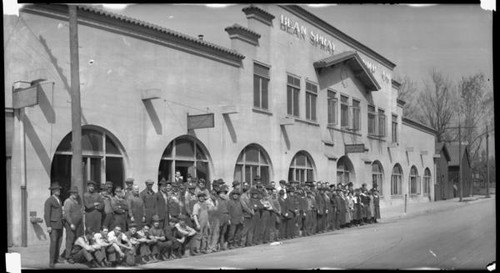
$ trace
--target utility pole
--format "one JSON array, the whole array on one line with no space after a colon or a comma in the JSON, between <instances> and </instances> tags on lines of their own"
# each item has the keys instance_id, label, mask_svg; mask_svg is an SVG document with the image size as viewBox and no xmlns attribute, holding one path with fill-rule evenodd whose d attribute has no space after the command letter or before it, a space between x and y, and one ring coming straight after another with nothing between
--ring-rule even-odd
<instances>
[{"instance_id":1,"label":"utility pole","mask_svg":"<svg viewBox=\"0 0 500 273\"><path fill-rule=\"evenodd\" d=\"M78 186L80 196L82 195L83 187L82 164L82 151L81 142L82 138L81 131L81 112L80 91L79 68L78 32L77 13L76 5L68 5L69 13L70 58L71 78L71 105L72 127L72 139L71 143L72 149L71 174L71 186Z\"/></svg>"},{"instance_id":2,"label":"utility pole","mask_svg":"<svg viewBox=\"0 0 500 273\"><path fill-rule=\"evenodd\" d=\"M490 198L489 189L490 178L489 175L489 140L488 126L486 126L486 155L487 175L486 198Z\"/></svg>"},{"instance_id":3,"label":"utility pole","mask_svg":"<svg viewBox=\"0 0 500 273\"><path fill-rule=\"evenodd\" d=\"M460 117L459 119L459 124L458 128L459 134L458 141L459 139L459 164L458 162L459 168L459 178L460 192L459 201L462 202L463 196L463 187L462 176L461 174L462 172L461 148L461 130Z\"/></svg>"}]
</instances>

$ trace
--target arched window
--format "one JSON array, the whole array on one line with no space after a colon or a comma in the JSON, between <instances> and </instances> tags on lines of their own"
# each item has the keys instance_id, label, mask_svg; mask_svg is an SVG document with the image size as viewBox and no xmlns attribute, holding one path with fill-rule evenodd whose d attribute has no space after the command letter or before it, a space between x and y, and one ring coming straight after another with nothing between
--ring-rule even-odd
<instances>
[{"instance_id":1,"label":"arched window","mask_svg":"<svg viewBox=\"0 0 500 273\"><path fill-rule=\"evenodd\" d=\"M410 172L409 180L410 184L410 194L415 195L419 194L421 193L420 186L420 178L418 175L418 171L416 167L414 166L412 166Z\"/></svg>"},{"instance_id":2,"label":"arched window","mask_svg":"<svg viewBox=\"0 0 500 273\"><path fill-rule=\"evenodd\" d=\"M175 139L168 145L163 154L160 163L158 175L158 182L163 178L166 180L174 181L175 172L180 171L182 177L186 180L188 174L199 179L202 178L208 182L210 177L209 170L209 159L207 155L208 153L200 141L190 136L182 136Z\"/></svg>"},{"instance_id":3,"label":"arched window","mask_svg":"<svg viewBox=\"0 0 500 273\"><path fill-rule=\"evenodd\" d=\"M354 182L354 171L353 166L351 162L348 157L344 156L343 156L338 160L337 165L337 183L341 183L344 185L348 184L350 182Z\"/></svg>"},{"instance_id":4,"label":"arched window","mask_svg":"<svg viewBox=\"0 0 500 273\"><path fill-rule=\"evenodd\" d=\"M378 190L381 196L383 193L383 169L381 163L378 161L374 161L372 164L372 187L378 186Z\"/></svg>"},{"instance_id":5,"label":"arched window","mask_svg":"<svg viewBox=\"0 0 500 273\"><path fill-rule=\"evenodd\" d=\"M99 184L103 184L107 181L111 181L116 186L123 186L124 180L124 156L120 145L114 136L102 129L88 126L82 127L82 146L83 190L85 193L86 181L93 180ZM63 138L56 151L52 162L51 173L51 182L59 182L62 188L61 193L61 200L65 200L69 196L68 192L71 186L71 165L72 151L71 144L72 134L70 133Z\"/></svg>"},{"instance_id":6,"label":"arched window","mask_svg":"<svg viewBox=\"0 0 500 273\"><path fill-rule=\"evenodd\" d=\"M247 182L252 185L254 179L257 175L261 177L261 182L266 183L270 181L271 165L269 158L266 152L263 148L258 145L254 144L250 144L243 149L238 158L236 163L234 175L234 180L237 180L241 182Z\"/></svg>"},{"instance_id":7,"label":"arched window","mask_svg":"<svg viewBox=\"0 0 500 273\"><path fill-rule=\"evenodd\" d=\"M401 166L398 164L396 164L393 168L391 176L391 195L402 195L402 180L403 174Z\"/></svg>"},{"instance_id":8,"label":"arched window","mask_svg":"<svg viewBox=\"0 0 500 273\"><path fill-rule=\"evenodd\" d=\"M297 181L301 184L306 181L314 181L314 167L313 162L310 156L307 152L301 151L294 156L291 162L289 170L288 179L290 181Z\"/></svg>"},{"instance_id":9,"label":"arched window","mask_svg":"<svg viewBox=\"0 0 500 273\"><path fill-rule=\"evenodd\" d=\"M431 173L429 169L430 168L426 168L424 172L423 187L423 194L425 195L429 195L430 191L431 179Z\"/></svg>"}]
</instances>

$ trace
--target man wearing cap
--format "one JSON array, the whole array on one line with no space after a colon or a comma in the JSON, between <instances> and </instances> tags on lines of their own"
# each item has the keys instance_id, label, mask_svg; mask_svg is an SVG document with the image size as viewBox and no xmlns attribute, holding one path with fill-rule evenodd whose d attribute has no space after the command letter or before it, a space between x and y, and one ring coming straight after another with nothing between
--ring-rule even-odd
<instances>
[{"instance_id":1,"label":"man wearing cap","mask_svg":"<svg viewBox=\"0 0 500 273\"><path fill-rule=\"evenodd\" d=\"M168 185L167 187L167 197L168 202L167 207L168 207L169 217L176 217L178 218L181 212L181 206L178 194L179 187L177 186L173 186L169 189Z\"/></svg>"},{"instance_id":2,"label":"man wearing cap","mask_svg":"<svg viewBox=\"0 0 500 273\"><path fill-rule=\"evenodd\" d=\"M262 204L261 215L261 225L260 223L261 228L259 229L260 233L258 234L257 243L267 243L270 241L271 229L271 215L273 208L271 200L271 196L273 188L268 184L266 184L265 187L262 187L260 202Z\"/></svg>"},{"instance_id":3,"label":"man wearing cap","mask_svg":"<svg viewBox=\"0 0 500 273\"><path fill-rule=\"evenodd\" d=\"M126 201L129 209L128 219L128 223L135 223L138 229L142 229L142 225L146 220L145 215L146 213L144 203L142 198L140 197L139 192L139 186L137 185L133 185L132 188L132 192L131 194Z\"/></svg>"},{"instance_id":4,"label":"man wearing cap","mask_svg":"<svg viewBox=\"0 0 500 273\"><path fill-rule=\"evenodd\" d=\"M102 190L100 194L103 201L104 211L103 209L102 218L102 226L111 229L111 227L113 219L113 211L111 203L111 201L113 197L113 183L110 181L106 181L104 190Z\"/></svg>"},{"instance_id":5,"label":"man wearing cap","mask_svg":"<svg viewBox=\"0 0 500 273\"><path fill-rule=\"evenodd\" d=\"M153 189L154 182L152 179L148 179L145 181L146 187L140 194L140 196L143 202L145 211L145 223L152 225L152 218L154 214L155 216L156 210L156 197L155 193Z\"/></svg>"},{"instance_id":6,"label":"man wearing cap","mask_svg":"<svg viewBox=\"0 0 500 273\"><path fill-rule=\"evenodd\" d=\"M96 182L89 180L87 183L87 190L89 191L83 194L83 202L85 210L85 224L86 228L91 230L93 232L99 232L101 228L102 212L104 208L104 204L101 195L95 191Z\"/></svg>"},{"instance_id":7,"label":"man wearing cap","mask_svg":"<svg viewBox=\"0 0 500 273\"><path fill-rule=\"evenodd\" d=\"M192 182L191 183L187 183L187 190L185 194L184 201L184 206L187 217L188 216L186 220L186 224L193 228L196 226L195 225L192 220L193 220L192 217L194 204L198 202L198 200L197 196L195 192L196 188L196 184Z\"/></svg>"},{"instance_id":8,"label":"man wearing cap","mask_svg":"<svg viewBox=\"0 0 500 273\"><path fill-rule=\"evenodd\" d=\"M66 259L70 259L73 246L76 239L84 234L83 217L83 208L81 199L79 196L79 191L77 186L72 186L69 192L70 196L64 201L64 205L63 214L65 219L66 241L66 251L65 255Z\"/></svg>"},{"instance_id":9,"label":"man wearing cap","mask_svg":"<svg viewBox=\"0 0 500 273\"><path fill-rule=\"evenodd\" d=\"M281 208L279 200L278 201L277 191L274 184L273 186L272 182L268 190L268 194L270 195L270 200L272 207L271 215L269 224L271 229L270 232L270 241L275 241L279 240L278 238L280 225L281 223Z\"/></svg>"},{"instance_id":10,"label":"man wearing cap","mask_svg":"<svg viewBox=\"0 0 500 273\"><path fill-rule=\"evenodd\" d=\"M156 215L152 215L152 226L150 230L150 236L156 240L156 244L152 245L152 253L157 260L168 260L169 258L172 246L172 241L167 240L166 233L165 235L164 229L160 228L159 217Z\"/></svg>"},{"instance_id":11,"label":"man wearing cap","mask_svg":"<svg viewBox=\"0 0 500 273\"><path fill-rule=\"evenodd\" d=\"M208 211L214 209L214 205L211 199L207 197L204 191L200 191L197 195L199 201L194 205L193 210L193 218L199 235L195 239L196 241L195 246L203 253L207 253L208 248L209 232L209 220Z\"/></svg>"},{"instance_id":12,"label":"man wearing cap","mask_svg":"<svg viewBox=\"0 0 500 273\"><path fill-rule=\"evenodd\" d=\"M323 233L325 229L326 219L326 205L324 197L324 187L320 185L318 188L318 192L315 199L316 203L317 215L317 233Z\"/></svg>"},{"instance_id":13,"label":"man wearing cap","mask_svg":"<svg viewBox=\"0 0 500 273\"><path fill-rule=\"evenodd\" d=\"M240 182L236 180L232 182L232 189L230 193L229 192L229 196L232 196L232 192L237 189L239 190L240 184Z\"/></svg>"},{"instance_id":14,"label":"man wearing cap","mask_svg":"<svg viewBox=\"0 0 500 273\"><path fill-rule=\"evenodd\" d=\"M197 187L195 191L196 195L197 194L200 192L204 192L207 197L207 199L210 195L210 193L206 186L207 186L206 183L205 179L201 178L200 178L197 183Z\"/></svg>"},{"instance_id":15,"label":"man wearing cap","mask_svg":"<svg viewBox=\"0 0 500 273\"><path fill-rule=\"evenodd\" d=\"M252 246L260 243L262 243L258 241L259 231L258 227L260 228L262 224L261 221L261 211L264 207L260 201L259 194L259 190L256 188L251 188L250 191L251 198L250 199L250 205L254 212L254 214L252 215L250 228L248 232L247 239L247 245Z\"/></svg>"},{"instance_id":16,"label":"man wearing cap","mask_svg":"<svg viewBox=\"0 0 500 273\"><path fill-rule=\"evenodd\" d=\"M280 221L278 229L278 240L284 239L286 238L288 221L288 216L289 214L286 200L285 195L285 191L284 189L280 189L278 193L279 195L278 200L280 207L280 213L279 217Z\"/></svg>"},{"instance_id":17,"label":"man wearing cap","mask_svg":"<svg viewBox=\"0 0 500 273\"><path fill-rule=\"evenodd\" d=\"M255 213L251 204L250 187L249 183L243 181L242 188L243 192L240 197L240 201L242 206L244 220L243 218L243 227L241 237L241 242L240 246L242 247L253 244L248 239L251 230L253 239L253 231L251 228L252 217Z\"/></svg>"},{"instance_id":18,"label":"man wearing cap","mask_svg":"<svg viewBox=\"0 0 500 273\"><path fill-rule=\"evenodd\" d=\"M236 187L231 193L231 195L227 205L229 216L229 224L228 241L228 245L229 249L238 248L241 244L241 234L243 227L243 209L242 205L240 201L240 192Z\"/></svg>"},{"instance_id":19,"label":"man wearing cap","mask_svg":"<svg viewBox=\"0 0 500 273\"><path fill-rule=\"evenodd\" d=\"M61 187L58 182L54 182L50 187L51 195L45 202L44 207L44 218L50 238L49 259L49 267L52 268L54 267L55 263L58 263L59 252L62 239L63 231L63 211L61 202L59 198L60 194Z\"/></svg>"},{"instance_id":20,"label":"man wearing cap","mask_svg":"<svg viewBox=\"0 0 500 273\"><path fill-rule=\"evenodd\" d=\"M125 180L125 188L123 189L124 193L124 198L127 199L128 199L129 196L132 195L132 187L134 184L134 178L133 178L130 177Z\"/></svg>"},{"instance_id":21,"label":"man wearing cap","mask_svg":"<svg viewBox=\"0 0 500 273\"><path fill-rule=\"evenodd\" d=\"M287 186L287 182L285 180L281 180L279 181L280 189L281 191L282 189L284 193L284 197L286 200L287 196L286 192Z\"/></svg>"},{"instance_id":22,"label":"man wearing cap","mask_svg":"<svg viewBox=\"0 0 500 273\"><path fill-rule=\"evenodd\" d=\"M190 256L194 254L192 250L192 243L195 242L191 239L195 238L196 234L196 230L186 225L185 221L187 218L186 216L181 214L178 219L177 223L175 223L174 228L174 236L181 245L179 252L180 252L181 256L184 256L186 248L188 248L190 252Z\"/></svg>"},{"instance_id":23,"label":"man wearing cap","mask_svg":"<svg viewBox=\"0 0 500 273\"><path fill-rule=\"evenodd\" d=\"M163 228L168 224L169 218L168 197L168 187L171 187L171 183L162 178L159 183L160 190L156 193L156 208L155 215L158 215L159 219L160 227Z\"/></svg>"},{"instance_id":24,"label":"man wearing cap","mask_svg":"<svg viewBox=\"0 0 500 273\"><path fill-rule=\"evenodd\" d=\"M115 187L115 195L111 200L111 204L113 211L113 217L112 226L120 226L122 230L125 230L127 227L128 209L129 210L126 200L124 198L124 194L125 194L120 186Z\"/></svg>"},{"instance_id":25,"label":"man wearing cap","mask_svg":"<svg viewBox=\"0 0 500 273\"><path fill-rule=\"evenodd\" d=\"M214 230L211 237L210 246L210 250L213 252L217 251L217 243L219 246L218 250L225 250L227 249L225 245L227 240L228 225L229 219L229 212L227 207L228 203L227 195L228 191L228 187L225 185L219 182L219 186L217 190L217 194L215 204L215 212L214 217L209 219L217 219L218 224L214 225Z\"/></svg>"}]
</instances>

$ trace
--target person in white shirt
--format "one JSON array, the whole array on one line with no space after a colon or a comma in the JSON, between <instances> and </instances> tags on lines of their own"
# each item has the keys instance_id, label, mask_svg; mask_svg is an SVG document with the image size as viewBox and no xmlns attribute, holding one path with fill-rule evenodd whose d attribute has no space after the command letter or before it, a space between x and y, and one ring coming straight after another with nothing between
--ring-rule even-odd
<instances>
[{"instance_id":1,"label":"person in white shirt","mask_svg":"<svg viewBox=\"0 0 500 273\"><path fill-rule=\"evenodd\" d=\"M117 257L117 262L118 264L123 262L127 253L132 253L133 255L134 248L131 243L122 231L120 226L114 226L116 227L112 230L114 231L109 232L107 238L108 238L108 242L112 243L112 244L116 251L119 255L119 257Z\"/></svg>"}]
</instances>

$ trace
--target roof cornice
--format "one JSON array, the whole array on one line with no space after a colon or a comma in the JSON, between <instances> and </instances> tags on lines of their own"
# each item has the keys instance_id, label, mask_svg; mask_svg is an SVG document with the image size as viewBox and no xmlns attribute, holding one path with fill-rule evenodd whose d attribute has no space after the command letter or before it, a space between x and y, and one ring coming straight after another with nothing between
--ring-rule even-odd
<instances>
[{"instance_id":1,"label":"roof cornice","mask_svg":"<svg viewBox=\"0 0 500 273\"><path fill-rule=\"evenodd\" d=\"M296 5L280 5L278 6L290 12L304 20L320 28L324 31L341 40L355 49L360 51L369 56L381 62L385 66L390 69L393 70L396 65L392 62L378 53L351 37L334 27L320 18L301 7Z\"/></svg>"},{"instance_id":2,"label":"roof cornice","mask_svg":"<svg viewBox=\"0 0 500 273\"><path fill-rule=\"evenodd\" d=\"M437 131L432 128L420 123L410 119L406 117L402 117L402 123L405 125L407 125L414 128L431 134L435 136L437 133Z\"/></svg>"},{"instance_id":3,"label":"roof cornice","mask_svg":"<svg viewBox=\"0 0 500 273\"><path fill-rule=\"evenodd\" d=\"M241 66L241 61L245 56L232 49L228 49L218 45L211 43L156 25L129 17L117 14L93 7L81 5L78 5L78 23L112 32L130 36L156 43L219 61L235 66ZM37 4L24 6L20 11L54 18L68 20L68 6L61 4Z\"/></svg>"},{"instance_id":4,"label":"roof cornice","mask_svg":"<svg viewBox=\"0 0 500 273\"><path fill-rule=\"evenodd\" d=\"M252 4L252 5L249 6L242 9L248 19L253 18L265 24L270 26L272 25L272 21L275 17L275 16L264 10Z\"/></svg>"},{"instance_id":5,"label":"roof cornice","mask_svg":"<svg viewBox=\"0 0 500 273\"><path fill-rule=\"evenodd\" d=\"M232 24L234 25L225 28L225 30L229 35L231 39L232 39L236 38L247 42L253 45L258 45L258 40L261 36L261 35L253 31L238 24Z\"/></svg>"},{"instance_id":6,"label":"roof cornice","mask_svg":"<svg viewBox=\"0 0 500 273\"><path fill-rule=\"evenodd\" d=\"M398 90L399 91L402 84L399 82L393 79L391 81L392 87Z\"/></svg>"}]
</instances>

